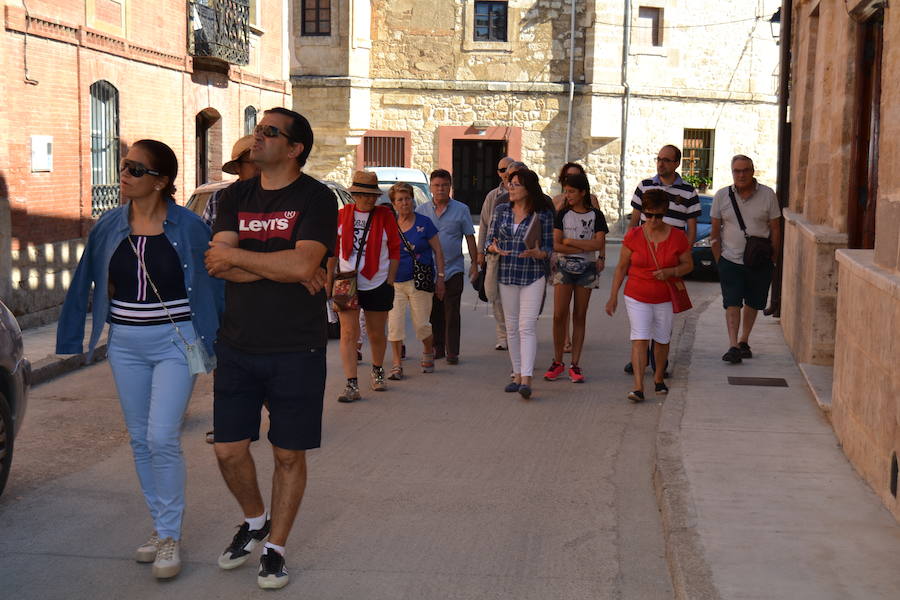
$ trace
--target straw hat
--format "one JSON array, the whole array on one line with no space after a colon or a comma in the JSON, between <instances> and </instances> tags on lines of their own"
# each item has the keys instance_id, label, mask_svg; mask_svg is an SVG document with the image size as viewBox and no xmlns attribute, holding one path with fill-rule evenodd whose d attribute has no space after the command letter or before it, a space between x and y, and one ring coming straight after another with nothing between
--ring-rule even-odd
<instances>
[{"instance_id":1,"label":"straw hat","mask_svg":"<svg viewBox=\"0 0 900 600\"><path fill-rule=\"evenodd\" d=\"M353 176L351 187L347 189L351 193L357 193L373 195L381 195L381 191L378 185L378 179L376 173L365 171L356 171Z\"/></svg>"},{"instance_id":2,"label":"straw hat","mask_svg":"<svg viewBox=\"0 0 900 600\"><path fill-rule=\"evenodd\" d=\"M231 155L231 160L222 166L222 171L231 174L238 174L240 160L243 154L248 153L254 142L254 135L248 135L241 138L234 144Z\"/></svg>"}]
</instances>

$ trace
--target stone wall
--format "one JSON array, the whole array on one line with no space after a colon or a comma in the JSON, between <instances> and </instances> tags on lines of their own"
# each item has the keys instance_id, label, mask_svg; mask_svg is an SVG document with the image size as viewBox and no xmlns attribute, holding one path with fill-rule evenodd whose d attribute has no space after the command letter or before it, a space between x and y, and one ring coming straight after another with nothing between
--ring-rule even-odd
<instances>
[{"instance_id":1,"label":"stone wall","mask_svg":"<svg viewBox=\"0 0 900 600\"><path fill-rule=\"evenodd\" d=\"M871 250L842 250L837 252L839 267L839 280L837 338L835 352L832 418L835 430L849 459L899 521L900 503L890 489L892 462L900 451L900 373L896 365L900 352L900 273L882 268L875 264Z\"/></svg>"}]
</instances>

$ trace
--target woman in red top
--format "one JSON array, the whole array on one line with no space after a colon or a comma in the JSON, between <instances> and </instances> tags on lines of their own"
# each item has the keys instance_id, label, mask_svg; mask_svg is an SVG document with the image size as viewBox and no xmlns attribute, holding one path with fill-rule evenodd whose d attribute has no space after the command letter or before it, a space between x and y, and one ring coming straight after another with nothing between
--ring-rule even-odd
<instances>
[{"instance_id":1,"label":"woman in red top","mask_svg":"<svg viewBox=\"0 0 900 600\"><path fill-rule=\"evenodd\" d=\"M666 394L668 389L663 380L672 328L673 310L666 279L685 275L693 270L691 248L684 232L663 222L669 203L668 195L664 190L652 189L645 192L642 199L642 211L647 220L642 225L631 230L624 238L619 261L615 272L606 312L612 317L617 307L619 290L627 273L628 277L624 292L626 307L631 325L632 361L634 368L635 388L627 397L633 402L644 401L643 375L647 362L647 352L650 339L655 340L654 349L656 368L654 376L656 394Z\"/></svg>"}]
</instances>

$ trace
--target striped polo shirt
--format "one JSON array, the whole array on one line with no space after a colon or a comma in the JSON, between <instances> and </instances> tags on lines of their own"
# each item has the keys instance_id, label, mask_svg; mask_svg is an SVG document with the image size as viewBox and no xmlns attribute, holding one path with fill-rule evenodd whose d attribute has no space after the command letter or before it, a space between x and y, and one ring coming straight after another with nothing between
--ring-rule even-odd
<instances>
[{"instance_id":1,"label":"striped polo shirt","mask_svg":"<svg viewBox=\"0 0 900 600\"><path fill-rule=\"evenodd\" d=\"M643 193L650 189L661 189L678 199L670 202L666 215L663 219L665 223L683 230L687 230L687 223L688 219L700 217L701 211L701 206L698 195L694 187L685 181L677 173L672 185L663 184L657 174L649 179L642 180L636 189L631 202L632 208L641 211ZM641 213L641 222L646 221L645 217Z\"/></svg>"}]
</instances>

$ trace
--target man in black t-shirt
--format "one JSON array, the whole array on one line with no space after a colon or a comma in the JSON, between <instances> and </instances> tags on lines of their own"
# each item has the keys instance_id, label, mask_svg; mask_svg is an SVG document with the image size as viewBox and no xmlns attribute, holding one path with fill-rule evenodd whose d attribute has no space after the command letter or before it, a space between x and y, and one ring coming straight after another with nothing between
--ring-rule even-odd
<instances>
[{"instance_id":1,"label":"man in black t-shirt","mask_svg":"<svg viewBox=\"0 0 900 600\"><path fill-rule=\"evenodd\" d=\"M327 338L323 263L334 248L337 226L336 200L325 185L300 171L313 145L313 132L305 117L282 107L268 110L256 128L249 158L260 166L260 177L235 183L222 193L206 263L209 274L226 280L225 309L216 344L218 364L214 384L215 451L223 477L244 512L244 521L218 561L221 568L232 569L246 562L253 547L267 538L256 581L261 588L281 588L289 582L284 560L285 546L306 486L306 450L319 447L326 372L325 350ZM270 422L268 437L272 444L275 462L270 520L259 489L249 443L258 439L263 401L268 403Z\"/></svg>"}]
</instances>

